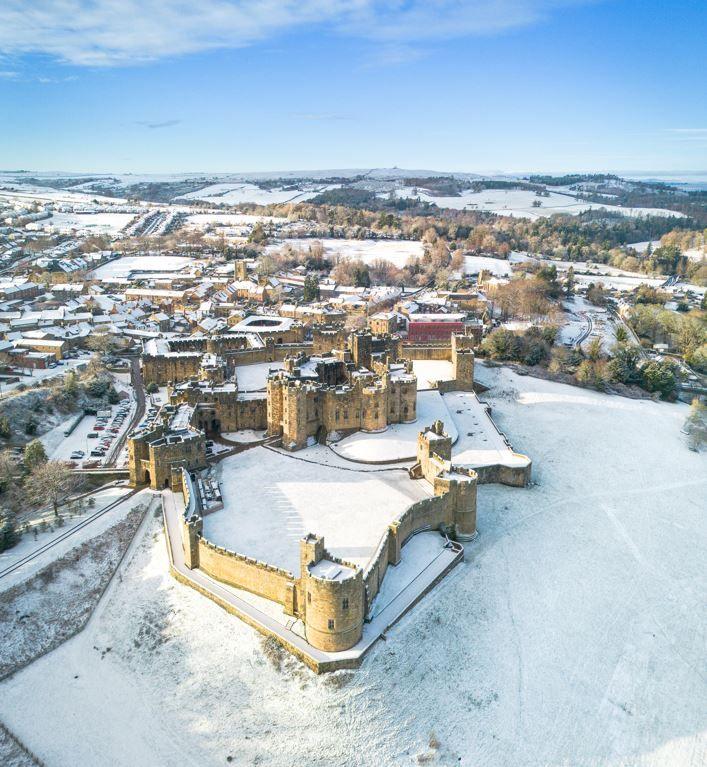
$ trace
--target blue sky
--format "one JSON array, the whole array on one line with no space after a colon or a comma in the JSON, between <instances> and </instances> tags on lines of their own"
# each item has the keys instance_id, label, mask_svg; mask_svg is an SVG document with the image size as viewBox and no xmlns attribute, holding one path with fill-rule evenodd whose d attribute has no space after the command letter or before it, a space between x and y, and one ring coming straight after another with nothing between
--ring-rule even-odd
<instances>
[{"instance_id":1,"label":"blue sky","mask_svg":"<svg viewBox=\"0 0 707 767\"><path fill-rule=\"evenodd\" d=\"M694 0L254 0L5 0L0 3L0 168L102 172L211 172L392 166L459 171L707 170L707 1Z\"/></svg>"}]
</instances>

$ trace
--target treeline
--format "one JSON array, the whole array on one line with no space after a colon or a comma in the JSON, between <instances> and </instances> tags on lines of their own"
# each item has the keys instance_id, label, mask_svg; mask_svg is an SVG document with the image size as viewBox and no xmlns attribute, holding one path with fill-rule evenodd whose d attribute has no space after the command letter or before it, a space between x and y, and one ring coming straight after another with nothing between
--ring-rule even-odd
<instances>
[{"instance_id":1,"label":"treeline","mask_svg":"<svg viewBox=\"0 0 707 767\"><path fill-rule=\"evenodd\" d=\"M495 329L482 341L481 352L491 359L506 362L515 362L530 366L541 366L554 376L571 378L573 383L605 391L610 386L637 386L651 393L657 393L664 399L674 399L679 377L677 364L669 360L644 362L639 349L626 342L626 336L617 334L617 344L613 347L611 355L604 353L600 339L593 339L586 350L580 347L569 348L554 346L557 330L553 325L532 326L520 334L504 328Z\"/></svg>"},{"instance_id":2,"label":"treeline","mask_svg":"<svg viewBox=\"0 0 707 767\"><path fill-rule=\"evenodd\" d=\"M612 174L566 174L561 176L547 175L533 175L529 176L529 181L536 184L541 184L551 186L568 186L583 183L600 183L608 181L620 181L619 177Z\"/></svg>"}]
</instances>

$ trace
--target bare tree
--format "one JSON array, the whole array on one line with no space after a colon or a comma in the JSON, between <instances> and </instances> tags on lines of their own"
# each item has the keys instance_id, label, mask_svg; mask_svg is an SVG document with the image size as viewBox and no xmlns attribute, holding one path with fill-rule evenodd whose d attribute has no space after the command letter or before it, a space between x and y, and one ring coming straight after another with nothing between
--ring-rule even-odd
<instances>
[{"instance_id":1,"label":"bare tree","mask_svg":"<svg viewBox=\"0 0 707 767\"><path fill-rule=\"evenodd\" d=\"M78 487L80 483L79 479L69 468L59 461L48 461L37 466L32 472L26 485L31 499L38 505L48 502L52 504L55 516L58 516L59 505L67 499Z\"/></svg>"}]
</instances>

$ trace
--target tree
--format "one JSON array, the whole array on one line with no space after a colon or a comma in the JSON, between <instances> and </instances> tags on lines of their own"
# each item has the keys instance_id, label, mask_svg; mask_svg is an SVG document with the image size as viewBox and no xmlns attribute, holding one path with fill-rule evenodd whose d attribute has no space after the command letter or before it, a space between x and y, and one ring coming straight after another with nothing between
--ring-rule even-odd
<instances>
[{"instance_id":1,"label":"tree","mask_svg":"<svg viewBox=\"0 0 707 767\"><path fill-rule=\"evenodd\" d=\"M677 381L674 370L674 366L672 362L665 361L663 362L651 361L644 366L642 370L642 384L645 389L650 392L658 392L664 400L672 396L677 385Z\"/></svg>"},{"instance_id":2,"label":"tree","mask_svg":"<svg viewBox=\"0 0 707 767\"><path fill-rule=\"evenodd\" d=\"M36 439L30 442L25 446L24 455L24 463L27 470L31 472L32 471L39 466L47 462L48 458L44 446L40 440Z\"/></svg>"},{"instance_id":3,"label":"tree","mask_svg":"<svg viewBox=\"0 0 707 767\"><path fill-rule=\"evenodd\" d=\"M0 419L0 437L7 439L7 438L11 437L11 428L10 423L7 417L3 416Z\"/></svg>"},{"instance_id":4,"label":"tree","mask_svg":"<svg viewBox=\"0 0 707 767\"><path fill-rule=\"evenodd\" d=\"M587 348L587 357L591 362L595 362L599 361L602 357L602 343L600 338L593 338Z\"/></svg>"},{"instance_id":5,"label":"tree","mask_svg":"<svg viewBox=\"0 0 707 767\"><path fill-rule=\"evenodd\" d=\"M692 402L690 413L685 422L685 430L688 435L688 441L691 449L698 451L707 443L707 406L701 403L699 398L694 398Z\"/></svg>"},{"instance_id":6,"label":"tree","mask_svg":"<svg viewBox=\"0 0 707 767\"><path fill-rule=\"evenodd\" d=\"M79 392L78 378L75 371L69 371L64 378L63 385L63 392L71 398L75 398Z\"/></svg>"},{"instance_id":7,"label":"tree","mask_svg":"<svg viewBox=\"0 0 707 767\"><path fill-rule=\"evenodd\" d=\"M115 336L106 330L104 329L93 333L87 338L87 347L92 351L98 352L103 354L112 352L117 348L117 344Z\"/></svg>"},{"instance_id":8,"label":"tree","mask_svg":"<svg viewBox=\"0 0 707 767\"><path fill-rule=\"evenodd\" d=\"M55 517L58 517L58 507L78 487L78 478L69 468L59 461L47 461L37 465L33 470L29 479L29 494L32 500L38 505L48 502L53 506Z\"/></svg>"},{"instance_id":9,"label":"tree","mask_svg":"<svg viewBox=\"0 0 707 767\"><path fill-rule=\"evenodd\" d=\"M368 269L368 267L364 265L364 266L356 268L354 271L354 287L363 287L365 288L370 287L371 283L370 275Z\"/></svg>"},{"instance_id":10,"label":"tree","mask_svg":"<svg viewBox=\"0 0 707 767\"><path fill-rule=\"evenodd\" d=\"M593 304L597 306L605 306L607 301L603 283L590 283L587 289L587 299Z\"/></svg>"},{"instance_id":11,"label":"tree","mask_svg":"<svg viewBox=\"0 0 707 767\"><path fill-rule=\"evenodd\" d=\"M19 542L21 536L17 529L14 514L2 514L0 517L0 553L11 548Z\"/></svg>"},{"instance_id":12,"label":"tree","mask_svg":"<svg viewBox=\"0 0 707 767\"><path fill-rule=\"evenodd\" d=\"M638 365L640 358L639 350L634 346L623 344L617 344L612 350L613 356L608 365L608 369L612 380L629 385L639 383L641 379L641 375Z\"/></svg>"},{"instance_id":13,"label":"tree","mask_svg":"<svg viewBox=\"0 0 707 767\"><path fill-rule=\"evenodd\" d=\"M576 280L574 270L571 265L568 270L566 279L564 285L565 293L568 298L574 294Z\"/></svg>"},{"instance_id":14,"label":"tree","mask_svg":"<svg viewBox=\"0 0 707 767\"><path fill-rule=\"evenodd\" d=\"M620 344L628 342L629 338L628 332L624 325L617 325L615 332L615 337L616 341Z\"/></svg>"},{"instance_id":15,"label":"tree","mask_svg":"<svg viewBox=\"0 0 707 767\"><path fill-rule=\"evenodd\" d=\"M158 392L159 391L159 387L155 382L151 382L147 385L146 390L148 394L153 394Z\"/></svg>"},{"instance_id":16,"label":"tree","mask_svg":"<svg viewBox=\"0 0 707 767\"><path fill-rule=\"evenodd\" d=\"M304 283L304 290L303 297L305 302L319 301L320 297L320 291L319 280L316 275L306 275Z\"/></svg>"}]
</instances>

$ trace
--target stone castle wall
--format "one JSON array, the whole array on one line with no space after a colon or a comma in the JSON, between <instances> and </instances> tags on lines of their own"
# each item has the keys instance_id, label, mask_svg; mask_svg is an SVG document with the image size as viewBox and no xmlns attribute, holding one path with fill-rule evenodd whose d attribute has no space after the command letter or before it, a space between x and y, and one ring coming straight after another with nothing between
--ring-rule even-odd
<instances>
[{"instance_id":1,"label":"stone castle wall","mask_svg":"<svg viewBox=\"0 0 707 767\"><path fill-rule=\"evenodd\" d=\"M198 544L198 568L208 575L224 583L243 589L281 604L291 615L292 611L292 592L295 581L294 574L260 561L218 546L200 537Z\"/></svg>"}]
</instances>

